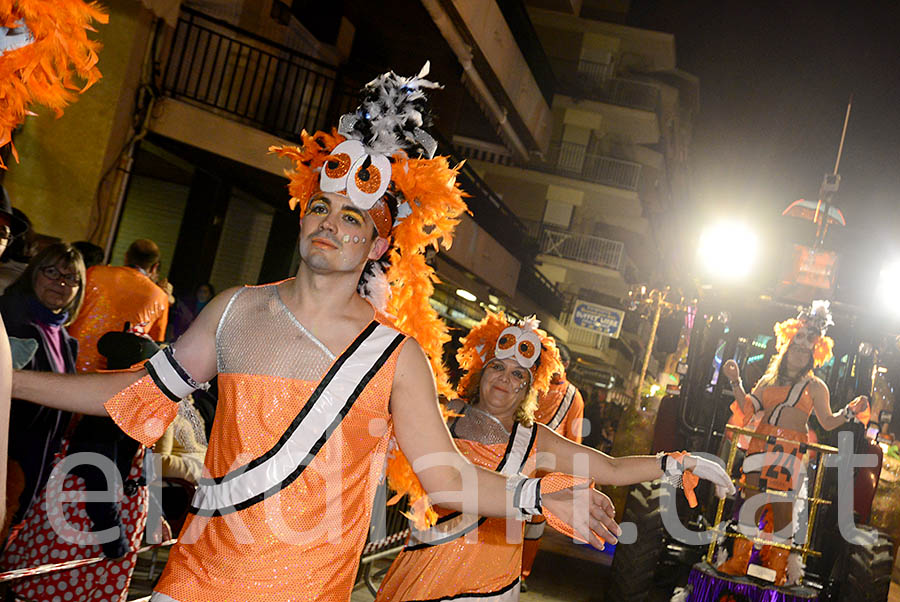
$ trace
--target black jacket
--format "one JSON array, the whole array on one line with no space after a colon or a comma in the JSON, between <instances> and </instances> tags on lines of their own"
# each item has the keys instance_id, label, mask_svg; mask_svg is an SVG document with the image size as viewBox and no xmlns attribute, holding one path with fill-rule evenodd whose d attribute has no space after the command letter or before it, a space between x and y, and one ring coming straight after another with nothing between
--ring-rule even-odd
<instances>
[{"instance_id":1,"label":"black jacket","mask_svg":"<svg viewBox=\"0 0 900 602\"><path fill-rule=\"evenodd\" d=\"M49 408L14 398L11 402L9 438L9 458L19 463L25 475L25 488L20 499L20 507L13 521L20 521L35 495L47 481L55 454L59 451L60 442L71 420L71 413ZM0 311L9 336L35 339L39 346L33 358L23 369L49 372L56 371L48 353L48 343L39 327L36 314L29 301L30 296L18 294L0 295ZM74 373L78 344L62 327L62 343L61 347L66 373Z\"/></svg>"}]
</instances>

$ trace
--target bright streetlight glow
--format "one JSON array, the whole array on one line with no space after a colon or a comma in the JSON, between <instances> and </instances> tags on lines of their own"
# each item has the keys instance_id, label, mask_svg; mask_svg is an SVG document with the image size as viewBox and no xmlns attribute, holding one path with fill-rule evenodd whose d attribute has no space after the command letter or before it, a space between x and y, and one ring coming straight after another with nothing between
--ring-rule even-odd
<instances>
[{"instance_id":1,"label":"bright streetlight glow","mask_svg":"<svg viewBox=\"0 0 900 602\"><path fill-rule=\"evenodd\" d=\"M746 225L735 221L723 221L706 228L701 235L698 247L698 256L701 263L707 272L716 279L733 281L746 277L749 273L756 259L758 239L755 233Z\"/></svg>"},{"instance_id":2,"label":"bright streetlight glow","mask_svg":"<svg viewBox=\"0 0 900 602\"><path fill-rule=\"evenodd\" d=\"M477 302L477 296L472 293L464 289L457 289L455 294L466 300L473 302Z\"/></svg>"},{"instance_id":3,"label":"bright streetlight glow","mask_svg":"<svg viewBox=\"0 0 900 602\"><path fill-rule=\"evenodd\" d=\"M900 307L900 260L896 260L885 265L880 272L877 290L877 294L880 301L883 306L897 312Z\"/></svg>"}]
</instances>

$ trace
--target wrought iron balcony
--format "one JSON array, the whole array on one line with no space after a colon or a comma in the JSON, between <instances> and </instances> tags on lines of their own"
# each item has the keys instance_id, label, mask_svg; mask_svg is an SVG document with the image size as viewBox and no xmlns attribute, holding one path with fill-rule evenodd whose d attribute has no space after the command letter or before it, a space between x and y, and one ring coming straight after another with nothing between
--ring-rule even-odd
<instances>
[{"instance_id":1,"label":"wrought iron balcony","mask_svg":"<svg viewBox=\"0 0 900 602\"><path fill-rule=\"evenodd\" d=\"M291 141L299 141L302 130L313 131L330 127L340 115L355 108L357 87L347 77L340 78L334 66L184 6L172 40L168 59L162 75L162 91L169 96L206 107L229 118L243 122ZM560 315L564 304L560 290L535 269L534 259L537 249L531 244L524 225L469 165L463 164L458 175L459 183L469 196L467 202L475 221L521 261L519 288L553 315ZM437 136L440 146L437 154L451 155L451 164L461 163L461 159L446 141Z\"/></svg>"},{"instance_id":2,"label":"wrought iron balcony","mask_svg":"<svg viewBox=\"0 0 900 602\"><path fill-rule=\"evenodd\" d=\"M598 63L584 60L567 60L551 58L558 84L558 92L571 96L647 111L656 111L659 105L659 91L657 87L649 83L626 78L614 77L615 68L613 64Z\"/></svg>"},{"instance_id":3,"label":"wrought iron balcony","mask_svg":"<svg viewBox=\"0 0 900 602\"><path fill-rule=\"evenodd\" d=\"M290 140L298 140L301 130L314 131L328 126L330 105L335 96L337 72L334 66L184 6L174 34L162 81L162 89L165 94L216 110L260 129Z\"/></svg>"},{"instance_id":4,"label":"wrought iron balcony","mask_svg":"<svg viewBox=\"0 0 900 602\"><path fill-rule=\"evenodd\" d=\"M625 248L623 242L585 234L573 233L566 230L544 224L540 230L539 246L542 254L558 257L622 272L625 265Z\"/></svg>"},{"instance_id":5,"label":"wrought iron balcony","mask_svg":"<svg viewBox=\"0 0 900 602\"><path fill-rule=\"evenodd\" d=\"M536 162L528 166L535 169L574 178L633 191L638 190L642 168L640 163L615 158L590 151L588 146L569 142L556 142L551 144L548 161L540 163Z\"/></svg>"}]
</instances>

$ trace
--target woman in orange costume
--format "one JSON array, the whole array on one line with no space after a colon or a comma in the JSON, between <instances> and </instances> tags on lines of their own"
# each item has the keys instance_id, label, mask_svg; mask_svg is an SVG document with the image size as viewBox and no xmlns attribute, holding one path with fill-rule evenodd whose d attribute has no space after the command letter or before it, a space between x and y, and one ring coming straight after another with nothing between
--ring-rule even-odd
<instances>
[{"instance_id":1,"label":"woman in orange costume","mask_svg":"<svg viewBox=\"0 0 900 602\"><path fill-rule=\"evenodd\" d=\"M723 373L731 382L735 397L730 423L740 426L755 424L756 433L793 440L797 445L781 442L771 444L760 438L751 438L744 462L744 482L752 488L751 493L745 493L745 500L755 496L758 488L782 491L799 490L806 473L803 446L808 440L808 420L813 411L824 430L831 430L856 418L867 421L868 403L864 396L859 396L837 413L831 411L829 391L824 382L813 374L813 369L821 366L832 357L833 340L825 336L826 328L833 324L827 301L814 301L809 309L801 312L798 318L775 324L777 355L773 357L767 370L750 394L746 394L736 362L728 360L723 367ZM718 567L721 572L737 575L746 574L753 545L751 540L740 537L735 539L732 557ZM785 584L789 550L771 546L764 546L761 556L765 567L776 570L775 584ZM772 523L766 529L780 530L792 524L794 503L781 501L768 504L772 511ZM764 507L760 507L754 519L754 529L761 517Z\"/></svg>"},{"instance_id":2,"label":"woman in orange costume","mask_svg":"<svg viewBox=\"0 0 900 602\"><path fill-rule=\"evenodd\" d=\"M667 464L665 474L678 479L683 471L693 470L699 476L713 481L722 492L734 489L728 477L717 464L688 455L635 456L616 459L570 441L534 420L538 394L547 392L552 374L562 371L556 346L532 318L517 325L509 323L504 315L490 313L466 336L457 358L465 373L458 388L459 399L446 404L455 415L448 424L459 450L473 463L504 473L530 475L536 471L536 451L556 457L553 465L543 467L571 474L585 473L594 482L624 485L657 478L664 474L660 462ZM409 542L392 565L381 586L376 601L418 601L452 600L517 601L519 594L524 522L509 519L491 518L441 510L437 524L426 531L413 530ZM567 534L572 533L568 526L548 516L549 524Z\"/></svg>"}]
</instances>

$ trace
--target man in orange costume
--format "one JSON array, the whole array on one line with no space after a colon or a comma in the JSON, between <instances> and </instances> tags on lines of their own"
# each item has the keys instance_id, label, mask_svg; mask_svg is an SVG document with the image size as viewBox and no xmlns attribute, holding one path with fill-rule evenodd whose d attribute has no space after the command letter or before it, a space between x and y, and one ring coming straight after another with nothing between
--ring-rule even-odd
<instances>
[{"instance_id":1,"label":"man in orange costume","mask_svg":"<svg viewBox=\"0 0 900 602\"><path fill-rule=\"evenodd\" d=\"M576 443L582 443L582 427L584 412L584 402L580 391L567 380L566 372L570 363L570 353L567 347L556 341L564 371L554 374L548 391L539 397L539 406L535 414L535 420L546 425L554 431ZM545 527L545 520L541 517L534 517L525 527L522 567L522 588L527 590L525 579L530 575Z\"/></svg>"},{"instance_id":2,"label":"man in orange costume","mask_svg":"<svg viewBox=\"0 0 900 602\"><path fill-rule=\"evenodd\" d=\"M578 491L567 482L502 475L471 465L458 453L441 416L430 360L438 358L446 334L428 302L433 273L424 260L425 247L446 243L465 205L445 158L430 159L436 145L422 128L427 68L411 79L387 73L365 86L362 107L342 118L339 133L304 135L302 147L272 149L295 160L290 187L293 204L301 204L299 246L301 261L296 277L276 284L227 290L213 299L177 343L132 372L68 376L15 373L15 395L27 399L53 398L53 404L86 413L111 415L125 431L146 445L158 439L179 410L177 401L218 373L219 404L201 480L188 518L152 599L156 602L349 600L360 554L367 535L375 489L385 468L393 487L413 497L413 513L424 527L435 518L424 492L449 509L521 518L550 511L597 547L617 539L612 507L607 497L580 484ZM389 315L374 306L390 290ZM386 279L379 262L392 245ZM572 503L576 496L588 511L576 513ZM371 118L388 115L383 124Z\"/></svg>"},{"instance_id":3,"label":"man in orange costume","mask_svg":"<svg viewBox=\"0 0 900 602\"><path fill-rule=\"evenodd\" d=\"M160 252L158 246L150 239L138 239L131 244L125 254L125 266L100 265L91 267L87 273L83 305L76 320L68 329L70 334L79 341L79 352L76 367L80 372L93 372L106 369L106 360L97 349L98 340L108 332L125 330L127 323L129 332L148 336L156 342L164 339L168 318L169 303L167 294L156 284L160 263Z\"/></svg>"}]
</instances>

